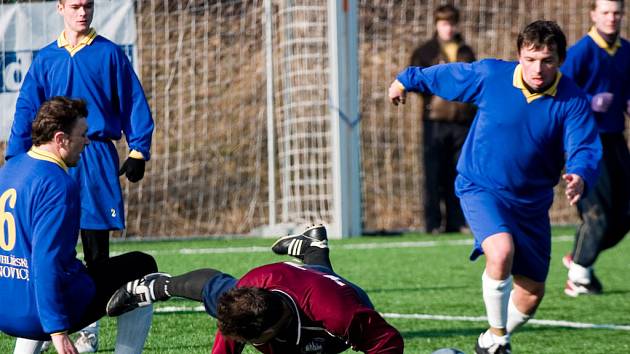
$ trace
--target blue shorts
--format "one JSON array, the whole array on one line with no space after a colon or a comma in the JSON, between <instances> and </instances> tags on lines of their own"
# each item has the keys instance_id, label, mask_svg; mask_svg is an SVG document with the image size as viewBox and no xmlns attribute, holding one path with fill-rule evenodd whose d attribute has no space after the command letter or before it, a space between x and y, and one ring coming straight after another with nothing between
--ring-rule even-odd
<instances>
[{"instance_id":1,"label":"blue shorts","mask_svg":"<svg viewBox=\"0 0 630 354\"><path fill-rule=\"evenodd\" d=\"M80 225L81 229L96 230L119 230L125 228L123 198L118 174L119 162L118 154L114 144L110 141L91 140L90 144L86 146L76 167L70 168L69 173L80 186L81 210L81 216Z\"/></svg>"},{"instance_id":2,"label":"blue shorts","mask_svg":"<svg viewBox=\"0 0 630 354\"><path fill-rule=\"evenodd\" d=\"M229 274L219 273L212 277L204 286L202 293L202 298L206 312L211 316L215 318L217 317L217 307L218 301L222 294L230 290L236 286L238 280Z\"/></svg>"},{"instance_id":3,"label":"blue shorts","mask_svg":"<svg viewBox=\"0 0 630 354\"><path fill-rule=\"evenodd\" d=\"M468 184L465 189L458 191L463 212L474 236L474 244L470 259L475 261L483 252L481 244L489 236L503 232L511 234L513 239L515 249L512 269L511 273L515 275L521 275L538 282L544 282L548 274L551 254L551 232L548 208L535 210L531 208L525 209L510 202L503 198L480 187Z\"/></svg>"}]
</instances>

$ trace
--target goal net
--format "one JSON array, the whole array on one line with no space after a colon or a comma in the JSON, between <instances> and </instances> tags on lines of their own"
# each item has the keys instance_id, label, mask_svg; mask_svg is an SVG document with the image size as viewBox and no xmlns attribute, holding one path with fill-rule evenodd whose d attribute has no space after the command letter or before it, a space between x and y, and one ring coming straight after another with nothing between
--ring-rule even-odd
<instances>
[{"instance_id":1,"label":"goal net","mask_svg":"<svg viewBox=\"0 0 630 354\"><path fill-rule=\"evenodd\" d=\"M331 121L328 0L149 0L131 1L134 24L134 64L145 90L156 124L150 161L144 179L135 185L123 180L128 236L187 236L261 233L261 227L272 224L287 225L284 231L305 223L334 223L334 154ZM415 94L402 109L387 103L387 87L397 73L407 65L413 48L433 34L433 10L444 2L436 0L356 0L358 8L359 117L361 168L361 204L352 206L361 210L364 231L414 230L423 228L423 190L421 101ZM588 0L568 2L545 0L520 1L478 0L451 1L462 10L461 33L479 57L515 58L515 35L529 22L542 18L559 21L571 44L589 30ZM0 46L1 95L17 90L8 86L7 67L15 63L17 51L3 34ZM567 205L559 188L552 212L553 223L576 223L575 209ZM13 6L30 6L41 2L0 0L0 30L15 19ZM96 0L95 27L107 7L118 6L122 0ZM12 118L3 113L0 128L0 153L4 153L4 141ZM37 17L29 24L35 27L59 17L55 12ZM20 48L38 49L32 39L20 37ZM61 29L50 25L48 42L55 39ZM625 20L622 35L629 36L630 21ZM127 153L124 141L118 144L122 158ZM355 117L344 117L353 125Z\"/></svg>"}]
</instances>

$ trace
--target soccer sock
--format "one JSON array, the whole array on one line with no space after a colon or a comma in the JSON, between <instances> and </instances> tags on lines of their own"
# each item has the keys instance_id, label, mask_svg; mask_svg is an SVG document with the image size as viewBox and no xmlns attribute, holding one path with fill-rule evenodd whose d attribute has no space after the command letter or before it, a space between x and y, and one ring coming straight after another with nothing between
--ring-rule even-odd
<instances>
[{"instance_id":1,"label":"soccer sock","mask_svg":"<svg viewBox=\"0 0 630 354\"><path fill-rule=\"evenodd\" d=\"M513 301L512 291L509 299L508 310L508 317L507 322L506 331L510 334L516 330L529 321L529 319L533 317L533 313L529 315L523 313L518 310L515 305Z\"/></svg>"},{"instance_id":2,"label":"soccer sock","mask_svg":"<svg viewBox=\"0 0 630 354\"><path fill-rule=\"evenodd\" d=\"M483 297L486 308L487 315L490 326L496 328L506 328L508 303L512 286L512 275L503 280L497 280L490 278L484 269L482 277L482 283Z\"/></svg>"},{"instance_id":3,"label":"soccer sock","mask_svg":"<svg viewBox=\"0 0 630 354\"><path fill-rule=\"evenodd\" d=\"M44 341L40 341L23 338L17 338L15 343L14 354L39 354Z\"/></svg>"},{"instance_id":4,"label":"soccer sock","mask_svg":"<svg viewBox=\"0 0 630 354\"><path fill-rule=\"evenodd\" d=\"M311 265L316 265L325 267L333 271L332 263L330 262L329 251L328 247L322 248L318 247L308 247L304 253L304 257L303 260L304 264Z\"/></svg>"},{"instance_id":5,"label":"soccer sock","mask_svg":"<svg viewBox=\"0 0 630 354\"><path fill-rule=\"evenodd\" d=\"M208 280L221 273L214 269L206 268L208 269L200 269L178 276L173 277L169 279L157 279L161 282L156 281L156 285L154 288L155 295L158 300L162 300L162 297L166 297L166 299L172 296L182 297L201 302L203 289Z\"/></svg>"},{"instance_id":6,"label":"soccer sock","mask_svg":"<svg viewBox=\"0 0 630 354\"><path fill-rule=\"evenodd\" d=\"M570 280L576 283L583 284L590 284L591 278L591 273L590 269L582 266L576 263L577 262L572 262L568 272L568 276Z\"/></svg>"},{"instance_id":7,"label":"soccer sock","mask_svg":"<svg viewBox=\"0 0 630 354\"><path fill-rule=\"evenodd\" d=\"M86 266L89 268L100 262L107 260L109 257L109 230L87 230L81 229L81 238Z\"/></svg>"},{"instance_id":8,"label":"soccer sock","mask_svg":"<svg viewBox=\"0 0 630 354\"><path fill-rule=\"evenodd\" d=\"M153 311L153 306L150 305L145 307L140 307L132 311L125 313L117 318L117 332L115 348L115 354L138 354L142 352L151 324Z\"/></svg>"}]
</instances>

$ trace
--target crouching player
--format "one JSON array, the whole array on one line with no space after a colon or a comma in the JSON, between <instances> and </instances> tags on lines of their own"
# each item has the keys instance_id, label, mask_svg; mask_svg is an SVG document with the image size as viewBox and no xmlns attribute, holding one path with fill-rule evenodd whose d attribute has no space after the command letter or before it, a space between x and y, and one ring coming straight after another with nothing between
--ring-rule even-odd
<instances>
[{"instance_id":1,"label":"crouching player","mask_svg":"<svg viewBox=\"0 0 630 354\"><path fill-rule=\"evenodd\" d=\"M27 152L14 156L0 170L0 305L0 330L8 335L31 339L19 341L14 352L24 354L40 352L41 340L51 340L58 353L78 353L68 335L104 316L107 301L120 286L131 280L156 271L156 263L151 256L138 252L132 252L98 262L88 270L75 255L79 232L80 210L79 186L68 174L68 168L76 165L84 148L88 143L86 118L88 113L85 102L61 97L55 97L41 105L32 126L33 147ZM151 323L152 310L148 306L119 317L115 353L141 353Z\"/></svg>"},{"instance_id":2,"label":"crouching player","mask_svg":"<svg viewBox=\"0 0 630 354\"><path fill-rule=\"evenodd\" d=\"M212 353L242 353L245 344L250 344L262 353L303 353L307 354L340 353L351 347L355 350L370 354L403 353L403 341L401 335L378 314L363 290L334 273L330 263L326 231L323 226L315 226L298 235L288 236L277 241L272 248L275 253L292 255L303 260L303 264L286 262L266 265L253 269L239 279L214 269L201 269L173 277L158 272L129 283L114 294L108 303L107 310L109 315L115 316L138 307L148 305L156 301L164 301L176 296L203 302L207 313L219 321Z\"/></svg>"}]
</instances>

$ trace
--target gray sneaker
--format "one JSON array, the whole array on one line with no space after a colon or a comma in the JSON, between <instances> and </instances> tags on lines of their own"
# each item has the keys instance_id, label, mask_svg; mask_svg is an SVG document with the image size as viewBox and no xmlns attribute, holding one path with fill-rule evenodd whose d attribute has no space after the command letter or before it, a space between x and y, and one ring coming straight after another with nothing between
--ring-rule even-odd
<instances>
[{"instance_id":1,"label":"gray sneaker","mask_svg":"<svg viewBox=\"0 0 630 354\"><path fill-rule=\"evenodd\" d=\"M74 344L76 348L79 353L92 353L98 351L98 338L97 334L83 331L80 331L77 339Z\"/></svg>"}]
</instances>

